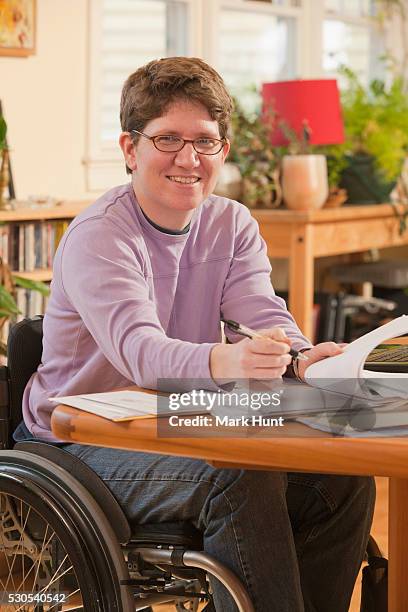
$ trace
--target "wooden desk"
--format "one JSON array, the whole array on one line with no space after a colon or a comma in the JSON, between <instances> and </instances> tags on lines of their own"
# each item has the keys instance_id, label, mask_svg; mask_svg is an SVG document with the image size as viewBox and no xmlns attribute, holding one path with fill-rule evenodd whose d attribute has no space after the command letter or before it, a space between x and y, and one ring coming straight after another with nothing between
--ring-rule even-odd
<instances>
[{"instance_id":1,"label":"wooden desk","mask_svg":"<svg viewBox=\"0 0 408 612\"><path fill-rule=\"evenodd\" d=\"M251 211L260 226L260 231L268 246L268 256L276 258L289 258L289 308L302 331L308 337L312 337L312 317L314 286L314 259L320 257L360 252L374 248L383 248L408 244L408 230L401 237L398 232L399 224L393 208L390 204L363 206L348 206L332 209L309 211L272 210L268 211L256 210Z\"/></svg>"},{"instance_id":2,"label":"wooden desk","mask_svg":"<svg viewBox=\"0 0 408 612\"><path fill-rule=\"evenodd\" d=\"M114 423L67 406L57 406L52 415L52 429L55 435L67 441L141 451L152 452L203 459L217 466L272 470L318 472L359 475L374 475L390 477L389 502L389 612L408 612L408 439L364 439L330 438L323 434L319 437L303 438L296 437L290 438L271 437L267 438L228 438L228 443L222 438L158 438L156 419L141 419L119 423Z\"/></svg>"}]
</instances>

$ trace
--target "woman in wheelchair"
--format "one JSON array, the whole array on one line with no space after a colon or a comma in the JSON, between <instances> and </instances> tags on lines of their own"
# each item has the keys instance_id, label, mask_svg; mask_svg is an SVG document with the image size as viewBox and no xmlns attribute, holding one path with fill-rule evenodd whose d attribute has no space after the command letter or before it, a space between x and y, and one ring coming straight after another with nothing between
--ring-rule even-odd
<instances>
[{"instance_id":1,"label":"woman in wheelchair","mask_svg":"<svg viewBox=\"0 0 408 612\"><path fill-rule=\"evenodd\" d=\"M76 590L81 594L76 608L57 601L55 609L130 610L173 598L179 610L197 610L198 594L207 601L207 610L256 612L346 612L366 547L374 504L374 484L370 478L312 474L295 474L215 468L198 460L69 444L60 449L50 429L51 396L98 392L135 385L156 389L160 380L177 381L185 392L199 386L216 391L225 380L274 378L291 374L289 348L308 351L308 364L342 350L331 342L312 347L272 288L266 249L256 222L243 204L211 194L230 147L228 139L232 101L220 76L200 59L178 57L152 61L129 76L123 87L120 112L122 131L119 141L131 181L106 193L72 222L61 242L55 258L51 297L43 324L43 350L41 364L29 380L22 400L24 424L18 435L37 440L36 456L26 441L23 462L30 465L30 476L24 479L10 458L3 512L10 512L10 525L19 525L27 556L50 537L51 545L41 547L57 568L66 555L74 571L56 581L56 591ZM221 342L220 316L260 329L265 338L245 339L228 330L228 344ZM21 526L32 506L31 530L26 532ZM27 585L50 583L45 573L40 580L32 576ZM48 565L30 564L46 573ZM210 570L209 589L204 570ZM58 453L51 458L45 447ZM296 373L302 379L305 366Z\"/></svg>"}]
</instances>

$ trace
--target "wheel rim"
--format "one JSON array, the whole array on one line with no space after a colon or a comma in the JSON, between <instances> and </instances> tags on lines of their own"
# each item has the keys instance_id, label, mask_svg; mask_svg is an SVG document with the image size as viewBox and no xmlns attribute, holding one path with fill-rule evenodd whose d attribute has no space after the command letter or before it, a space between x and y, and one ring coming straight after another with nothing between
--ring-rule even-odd
<instances>
[{"instance_id":1,"label":"wheel rim","mask_svg":"<svg viewBox=\"0 0 408 612\"><path fill-rule=\"evenodd\" d=\"M130 612L134 609L134 600L130 589L126 585L129 575L120 546L107 518L85 487L66 470L45 458L21 451L0 451L0 493L12 495L30 505L48 522L64 545L74 566L81 590L83 604L70 609L83 609L87 612Z\"/></svg>"},{"instance_id":2,"label":"wheel rim","mask_svg":"<svg viewBox=\"0 0 408 612\"><path fill-rule=\"evenodd\" d=\"M83 610L82 596L78 579L68 551L53 528L40 512L30 504L13 494L0 492L0 590L7 593L1 601L1 609L5 612L12 611L47 610ZM36 596L36 600L29 602L29 595Z\"/></svg>"}]
</instances>

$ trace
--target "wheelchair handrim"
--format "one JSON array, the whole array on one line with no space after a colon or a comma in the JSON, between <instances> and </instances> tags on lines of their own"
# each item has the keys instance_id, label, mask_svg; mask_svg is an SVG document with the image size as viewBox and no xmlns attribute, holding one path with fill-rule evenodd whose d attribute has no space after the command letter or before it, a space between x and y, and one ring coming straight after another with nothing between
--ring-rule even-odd
<instances>
[{"instance_id":1,"label":"wheelchair handrim","mask_svg":"<svg viewBox=\"0 0 408 612\"><path fill-rule=\"evenodd\" d=\"M133 598L129 589L122 585L122 581L129 577L126 565L123 557L123 553L107 517L102 513L98 505L86 489L68 472L59 466L40 456L22 451L5 451L0 453L0 472L7 472L18 473L23 477L29 474L30 478L41 489L62 509L63 517L67 514L72 518L71 522L80 534L81 545L87 547L89 562L94 568L105 602L105 609L111 612L122 611L127 612L134 609Z\"/></svg>"},{"instance_id":2,"label":"wheelchair handrim","mask_svg":"<svg viewBox=\"0 0 408 612\"><path fill-rule=\"evenodd\" d=\"M21 501L21 507L28 508L27 519L31 512L32 518L40 519L46 528L50 528L52 539L54 534L68 555L69 563L73 566L70 570L74 575L81 593L83 608L94 611L101 610L98 601L98 594L83 557L81 547L75 533L73 534L70 542L67 537L67 521L60 522L59 510L44 494L36 485L26 480L22 481L17 475L9 474L0 474L0 495L7 498L1 501L11 500L17 504ZM18 545L11 566L7 559L9 555L5 554L10 575L15 561L19 554ZM21 522L20 526L23 530L23 515L20 516ZM30 557L30 554L20 552L23 557ZM45 548L40 548L41 557L45 552ZM82 575L78 572L78 568L84 568ZM67 568L64 566L61 573L65 572Z\"/></svg>"},{"instance_id":3,"label":"wheelchair handrim","mask_svg":"<svg viewBox=\"0 0 408 612\"><path fill-rule=\"evenodd\" d=\"M32 478L33 474L24 474L22 468L7 466L6 473L1 465L0 472L0 492L8 495L12 495L21 500L32 508L50 526L63 545L74 568L75 573L81 592L84 611L97 612L118 610L116 596L111 597L112 585L101 583L101 577L96 570L97 555L92 555L81 522L77 523L73 516L68 516L58 501Z\"/></svg>"}]
</instances>

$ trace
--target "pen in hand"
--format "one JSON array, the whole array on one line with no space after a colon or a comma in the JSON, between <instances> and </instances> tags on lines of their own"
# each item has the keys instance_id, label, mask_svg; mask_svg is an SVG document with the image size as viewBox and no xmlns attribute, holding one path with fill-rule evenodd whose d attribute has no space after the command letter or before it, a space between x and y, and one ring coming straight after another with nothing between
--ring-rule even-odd
<instances>
[{"instance_id":1,"label":"pen in hand","mask_svg":"<svg viewBox=\"0 0 408 612\"><path fill-rule=\"evenodd\" d=\"M259 333L244 325L232 320L222 319L220 320L230 329L236 333L243 336L247 337L251 339L260 338L266 337ZM304 360L308 360L307 356L294 349L290 348L289 353L293 359Z\"/></svg>"}]
</instances>

